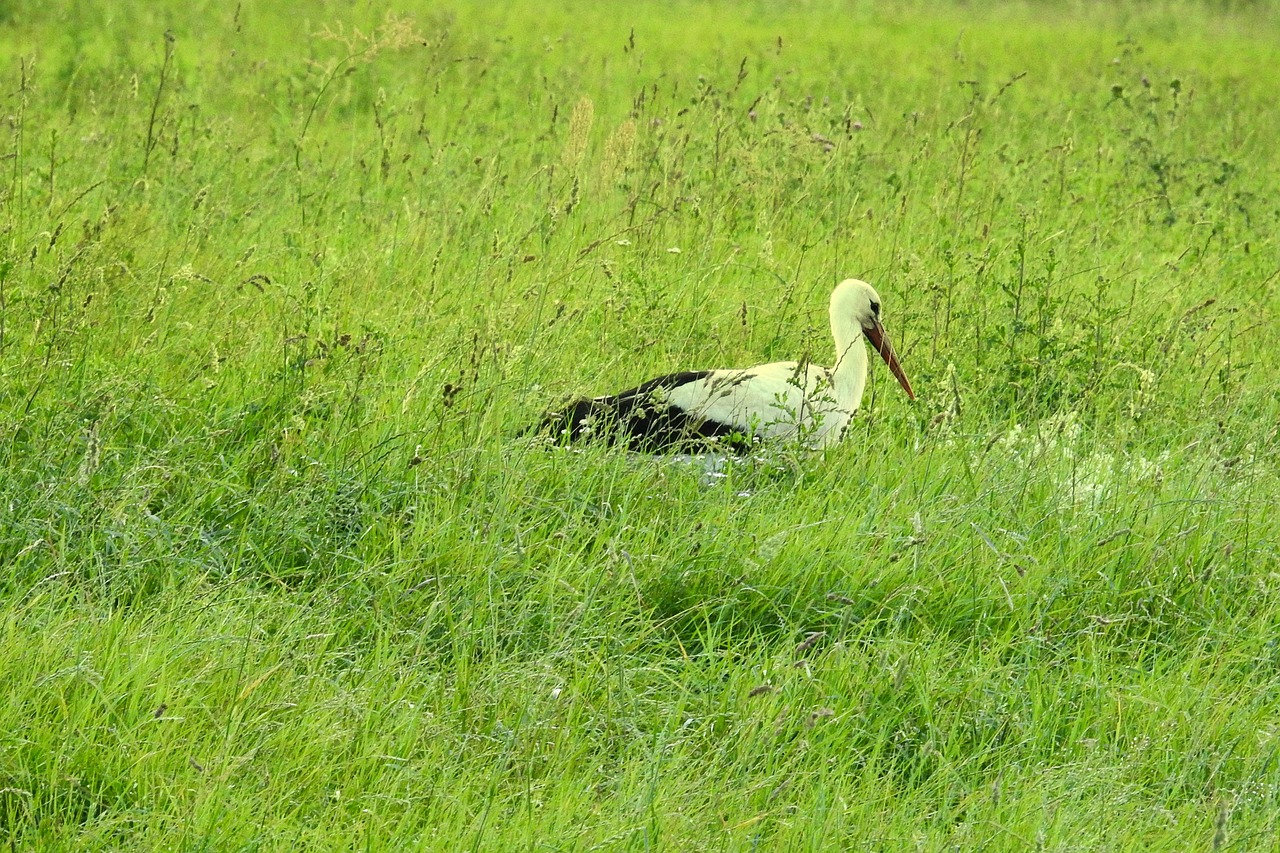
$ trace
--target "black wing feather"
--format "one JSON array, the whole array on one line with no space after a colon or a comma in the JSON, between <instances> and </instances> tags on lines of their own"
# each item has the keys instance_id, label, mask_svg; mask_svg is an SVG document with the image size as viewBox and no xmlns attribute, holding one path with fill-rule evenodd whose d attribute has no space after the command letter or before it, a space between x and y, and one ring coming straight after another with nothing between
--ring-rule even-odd
<instances>
[{"instance_id":1,"label":"black wing feather","mask_svg":"<svg viewBox=\"0 0 1280 853\"><path fill-rule=\"evenodd\" d=\"M630 450L648 453L707 450L711 445L737 451L751 448L751 440L739 427L701 418L667 401L665 392L708 377L713 371L685 371L661 376L614 395L574 400L564 408L547 414L539 424L526 432L549 434L555 440L572 442L595 439L611 444L624 445Z\"/></svg>"}]
</instances>

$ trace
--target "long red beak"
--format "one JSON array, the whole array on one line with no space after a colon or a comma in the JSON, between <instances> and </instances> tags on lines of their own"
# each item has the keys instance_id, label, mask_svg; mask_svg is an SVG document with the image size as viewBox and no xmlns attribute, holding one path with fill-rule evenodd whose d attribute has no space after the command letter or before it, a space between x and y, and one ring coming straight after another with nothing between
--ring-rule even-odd
<instances>
[{"instance_id":1,"label":"long red beak","mask_svg":"<svg viewBox=\"0 0 1280 853\"><path fill-rule=\"evenodd\" d=\"M916 399L910 383L897 358L895 351L879 322L875 322L873 326L863 328L864 334L884 360L911 400Z\"/></svg>"}]
</instances>

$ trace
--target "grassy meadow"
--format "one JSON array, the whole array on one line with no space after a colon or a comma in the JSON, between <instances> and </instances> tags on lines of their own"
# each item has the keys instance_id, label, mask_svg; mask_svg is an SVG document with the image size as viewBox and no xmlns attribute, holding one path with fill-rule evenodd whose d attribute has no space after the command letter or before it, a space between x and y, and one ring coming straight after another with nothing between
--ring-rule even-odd
<instances>
[{"instance_id":1,"label":"grassy meadow","mask_svg":"<svg viewBox=\"0 0 1280 853\"><path fill-rule=\"evenodd\" d=\"M359 4L19 0L0 8L0 835L11 850L1097 850L1267 850L1280 832L1280 105L1280 17L1263 2L898 2L444 3ZM872 281L918 400L910 403L878 360L851 437L822 454L782 446L719 471L592 446L573 453L514 436L547 406L675 370L832 356L826 297L845 276Z\"/></svg>"}]
</instances>

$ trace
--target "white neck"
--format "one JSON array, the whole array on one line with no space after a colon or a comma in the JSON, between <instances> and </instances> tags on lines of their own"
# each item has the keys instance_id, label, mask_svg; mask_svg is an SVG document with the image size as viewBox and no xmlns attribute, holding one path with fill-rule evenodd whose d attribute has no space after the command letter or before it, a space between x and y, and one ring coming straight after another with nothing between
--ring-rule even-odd
<instances>
[{"instance_id":1,"label":"white neck","mask_svg":"<svg viewBox=\"0 0 1280 853\"><path fill-rule=\"evenodd\" d=\"M862 341L862 331L843 317L838 317L833 313L831 320L836 349L835 360L831 373L833 391L839 406L851 413L859 408L866 384L868 364L866 348Z\"/></svg>"}]
</instances>

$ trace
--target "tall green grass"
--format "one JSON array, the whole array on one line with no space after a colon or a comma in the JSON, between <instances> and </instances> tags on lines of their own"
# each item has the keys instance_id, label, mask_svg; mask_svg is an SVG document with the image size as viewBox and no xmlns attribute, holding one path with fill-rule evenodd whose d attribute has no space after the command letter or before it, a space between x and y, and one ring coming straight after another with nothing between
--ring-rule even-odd
<instances>
[{"instance_id":1,"label":"tall green grass","mask_svg":"<svg viewBox=\"0 0 1280 853\"><path fill-rule=\"evenodd\" d=\"M16 4L0 12L4 139L0 161L0 828L11 849L846 849L1259 850L1271 845L1280 815L1277 348L1278 22L1266 4L703 3L494 7L460 1L384 10L309 2L278 11L213 4ZM668 370L830 355L825 298L848 275L874 282L919 401L910 404L878 365L851 438L820 456L782 447L717 471L595 447L559 452L512 435L568 395L608 391Z\"/></svg>"}]
</instances>

